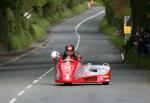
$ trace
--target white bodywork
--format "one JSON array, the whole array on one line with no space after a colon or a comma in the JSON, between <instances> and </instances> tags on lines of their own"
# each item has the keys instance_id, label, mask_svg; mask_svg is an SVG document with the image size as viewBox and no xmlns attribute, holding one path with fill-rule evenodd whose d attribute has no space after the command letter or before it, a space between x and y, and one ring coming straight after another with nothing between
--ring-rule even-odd
<instances>
[{"instance_id":1,"label":"white bodywork","mask_svg":"<svg viewBox=\"0 0 150 103\"><path fill-rule=\"evenodd\" d=\"M91 63L87 63L89 64L83 66L81 65L79 66L76 72L76 78L84 77L98 75L103 75L107 74L110 70L110 67L108 63L105 63L101 65L92 65Z\"/></svg>"}]
</instances>

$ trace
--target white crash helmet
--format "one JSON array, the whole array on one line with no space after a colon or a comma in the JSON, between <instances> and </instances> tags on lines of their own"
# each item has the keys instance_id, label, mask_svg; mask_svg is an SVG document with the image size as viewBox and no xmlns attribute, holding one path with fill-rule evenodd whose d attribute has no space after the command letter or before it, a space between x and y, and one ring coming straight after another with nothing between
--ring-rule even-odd
<instances>
[{"instance_id":1,"label":"white crash helmet","mask_svg":"<svg viewBox=\"0 0 150 103\"><path fill-rule=\"evenodd\" d=\"M53 51L51 54L51 58L53 59L60 56L60 55L57 51Z\"/></svg>"}]
</instances>

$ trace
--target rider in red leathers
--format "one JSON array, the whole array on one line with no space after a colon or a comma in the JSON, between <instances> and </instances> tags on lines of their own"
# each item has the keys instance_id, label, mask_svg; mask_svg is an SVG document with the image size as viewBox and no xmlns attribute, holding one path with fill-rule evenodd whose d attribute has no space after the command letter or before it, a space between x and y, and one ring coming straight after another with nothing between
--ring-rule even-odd
<instances>
[{"instance_id":1,"label":"rider in red leathers","mask_svg":"<svg viewBox=\"0 0 150 103\"><path fill-rule=\"evenodd\" d=\"M74 52L75 49L73 44L69 43L68 45L67 43L65 50L62 54L62 59L64 59L68 57L72 58L76 60L80 60L80 57L79 52L78 54L75 50Z\"/></svg>"}]
</instances>

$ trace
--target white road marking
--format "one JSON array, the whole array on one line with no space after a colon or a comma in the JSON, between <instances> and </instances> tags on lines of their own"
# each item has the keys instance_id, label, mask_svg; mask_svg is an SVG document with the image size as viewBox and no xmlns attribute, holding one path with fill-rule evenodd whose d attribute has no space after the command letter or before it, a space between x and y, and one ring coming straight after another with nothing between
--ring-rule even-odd
<instances>
[{"instance_id":1,"label":"white road marking","mask_svg":"<svg viewBox=\"0 0 150 103\"><path fill-rule=\"evenodd\" d=\"M78 38L78 40L75 50L77 50L80 43L80 34L78 32L78 28L85 22L95 17L104 13L105 13L105 10L102 11L96 14L85 19L79 23L75 26L75 31ZM30 88L34 86L32 85L38 82L40 77L40 79L41 79L46 76L49 72L50 72L55 68L52 68L49 70L41 76L39 77L38 78L38 79L37 79L32 82L33 84L32 84L28 86L27 86L25 90L22 90L22 91L18 93L18 97L25 93L26 89L29 89ZM14 98L8 103L16 103L14 102L18 99L16 98ZM20 58L21 57L18 57L13 60L11 61L13 61Z\"/></svg>"},{"instance_id":2,"label":"white road marking","mask_svg":"<svg viewBox=\"0 0 150 103\"><path fill-rule=\"evenodd\" d=\"M33 83L34 84L38 82L40 80L34 80Z\"/></svg>"},{"instance_id":3,"label":"white road marking","mask_svg":"<svg viewBox=\"0 0 150 103\"><path fill-rule=\"evenodd\" d=\"M38 78L39 80L42 79L42 76Z\"/></svg>"},{"instance_id":4,"label":"white road marking","mask_svg":"<svg viewBox=\"0 0 150 103\"><path fill-rule=\"evenodd\" d=\"M33 85L31 85L33 84L29 85L25 88L27 89L31 88Z\"/></svg>"},{"instance_id":5,"label":"white road marking","mask_svg":"<svg viewBox=\"0 0 150 103\"><path fill-rule=\"evenodd\" d=\"M20 91L17 95L19 97L15 98L14 98L7 103L15 103L17 99L18 98L24 94L27 90L28 89L34 86L33 84L36 84L37 82L49 73L55 68L51 68L51 69L45 72L42 76L38 77L38 79L34 80L32 83L32 84L28 85L24 90Z\"/></svg>"},{"instance_id":6,"label":"white road marking","mask_svg":"<svg viewBox=\"0 0 150 103\"><path fill-rule=\"evenodd\" d=\"M44 74L43 73L42 78L46 76L46 74Z\"/></svg>"},{"instance_id":7,"label":"white road marking","mask_svg":"<svg viewBox=\"0 0 150 103\"><path fill-rule=\"evenodd\" d=\"M75 27L75 32L78 38L77 44L75 48L76 52L78 48L80 43L80 34L78 32L79 27L85 22L97 16L105 13L105 10L104 10L100 12L85 19L78 23Z\"/></svg>"},{"instance_id":8,"label":"white road marking","mask_svg":"<svg viewBox=\"0 0 150 103\"><path fill-rule=\"evenodd\" d=\"M25 92L25 90L22 90L19 94L18 92L18 96L20 96L24 94Z\"/></svg>"},{"instance_id":9,"label":"white road marking","mask_svg":"<svg viewBox=\"0 0 150 103\"><path fill-rule=\"evenodd\" d=\"M14 98L8 103L16 103L14 102L18 99L16 98Z\"/></svg>"},{"instance_id":10,"label":"white road marking","mask_svg":"<svg viewBox=\"0 0 150 103\"><path fill-rule=\"evenodd\" d=\"M54 68L52 68L47 72L51 72Z\"/></svg>"}]
</instances>

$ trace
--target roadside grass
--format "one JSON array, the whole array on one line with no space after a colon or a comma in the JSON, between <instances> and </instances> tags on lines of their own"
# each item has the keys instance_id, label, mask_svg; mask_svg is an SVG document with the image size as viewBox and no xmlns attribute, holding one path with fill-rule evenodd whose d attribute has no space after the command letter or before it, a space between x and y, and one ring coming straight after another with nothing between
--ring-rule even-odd
<instances>
[{"instance_id":1,"label":"roadside grass","mask_svg":"<svg viewBox=\"0 0 150 103\"><path fill-rule=\"evenodd\" d=\"M14 35L10 37L10 45L12 49L16 50L20 50L23 48L21 47L26 47L32 42L32 38L30 34L27 32L24 31L20 34L22 35Z\"/></svg>"},{"instance_id":2,"label":"roadside grass","mask_svg":"<svg viewBox=\"0 0 150 103\"><path fill-rule=\"evenodd\" d=\"M10 33L10 41L9 39L10 44L11 52L14 52L21 51L27 48L34 42L39 39L42 35L44 35L46 30L48 27L53 25L67 18L71 17L76 14L79 13L80 13L86 10L87 8L87 2L84 2L84 3L77 6L71 9L67 9L61 12L58 12L47 18L39 18L36 14L33 18L32 23L30 26L28 31L22 29L22 31L18 33L20 34L12 35Z\"/></svg>"},{"instance_id":3,"label":"roadside grass","mask_svg":"<svg viewBox=\"0 0 150 103\"><path fill-rule=\"evenodd\" d=\"M136 66L137 68L144 69L150 69L150 55L143 56L139 56L136 50L136 48L131 48L133 49L130 49L126 55L126 62L131 64L132 65ZM116 35L116 32L114 27L110 25L109 26L105 17L104 19L100 21L99 28L100 33L101 31L107 35L108 35L108 36L112 42L113 42L120 52L122 51L122 46L126 45L125 44L124 39L121 37Z\"/></svg>"},{"instance_id":4,"label":"roadside grass","mask_svg":"<svg viewBox=\"0 0 150 103\"><path fill-rule=\"evenodd\" d=\"M22 29L20 33L17 33L13 35L11 33L8 38L9 38L9 42L11 50L11 54L13 52L18 52L23 50L27 48L35 41L39 38L45 33L45 29L47 28L49 24L48 21L47 21L43 19L39 20L38 21L36 24L33 24L29 27L30 31L30 32L27 31ZM4 54L8 52L2 51L1 50L1 54Z\"/></svg>"},{"instance_id":5,"label":"roadside grass","mask_svg":"<svg viewBox=\"0 0 150 103\"><path fill-rule=\"evenodd\" d=\"M119 50L120 52L121 50L123 45L125 45L124 39L121 37L117 35L115 28L111 25L108 24L106 19L104 16L103 20L100 21L99 26L99 31L105 33L109 38L115 45Z\"/></svg>"},{"instance_id":6,"label":"roadside grass","mask_svg":"<svg viewBox=\"0 0 150 103\"><path fill-rule=\"evenodd\" d=\"M150 55L140 56L139 55L136 50L137 49L131 48L133 49L129 50L126 57L129 63L134 65L138 68L143 69L150 69Z\"/></svg>"}]
</instances>

